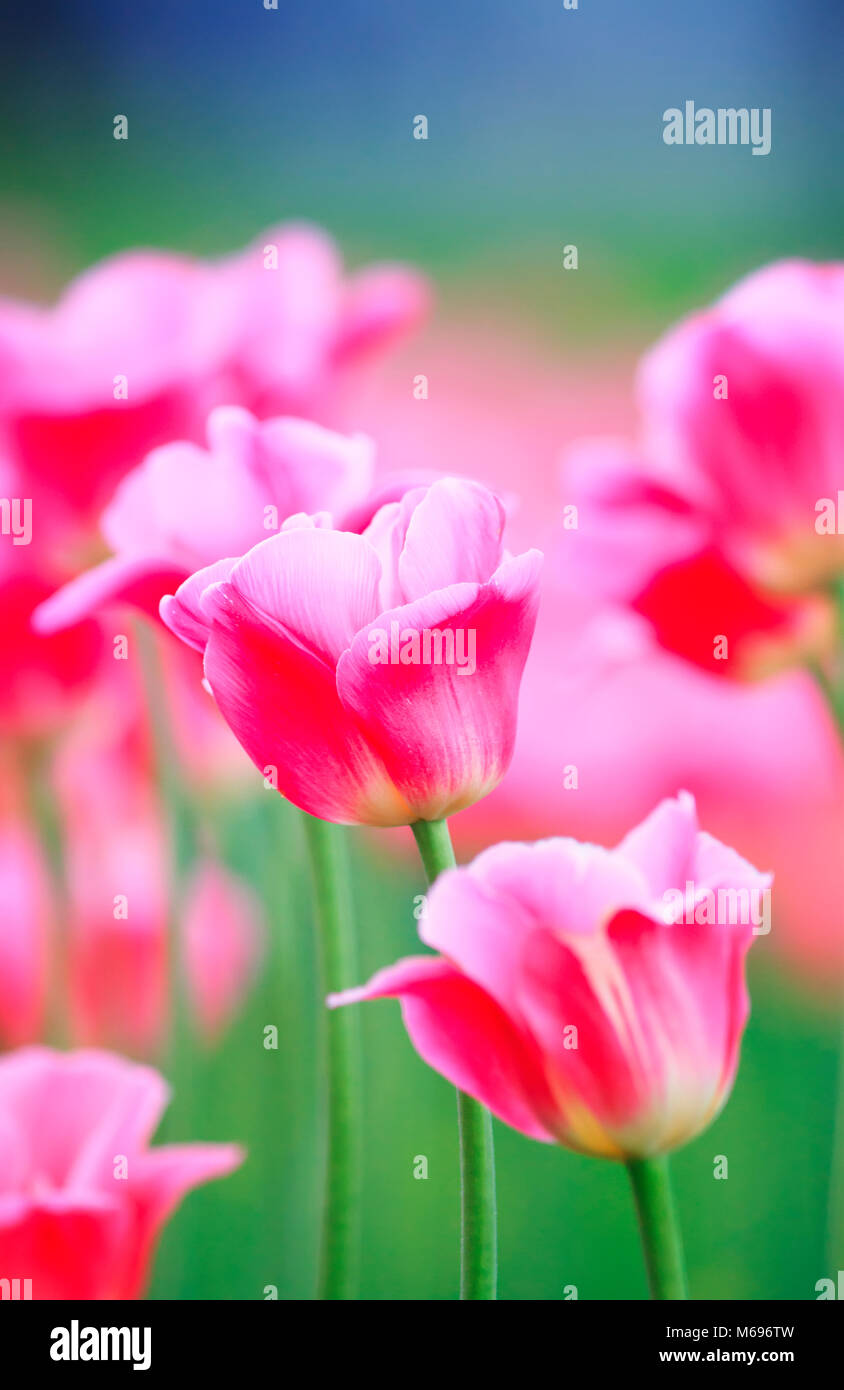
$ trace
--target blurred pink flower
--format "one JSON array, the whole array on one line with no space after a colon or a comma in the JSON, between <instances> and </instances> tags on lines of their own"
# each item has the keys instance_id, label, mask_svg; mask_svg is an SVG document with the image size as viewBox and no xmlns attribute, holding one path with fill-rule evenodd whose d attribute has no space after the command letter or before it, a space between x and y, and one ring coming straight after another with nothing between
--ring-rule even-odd
<instances>
[{"instance_id":1,"label":"blurred pink flower","mask_svg":"<svg viewBox=\"0 0 844 1390\"><path fill-rule=\"evenodd\" d=\"M174 919L179 935L185 983L198 1026L211 1041L218 1036L242 1002L261 954L261 914L252 892L208 852L192 868L179 901L173 893L166 821L148 772L125 740L104 739L96 730L82 730L66 743L57 758L54 780L62 823L67 901L66 907L68 998L72 1036L80 1045L115 1046L143 1056L153 1054L167 1036L172 988L171 930Z\"/></svg>"},{"instance_id":2,"label":"blurred pink flower","mask_svg":"<svg viewBox=\"0 0 844 1390\"><path fill-rule=\"evenodd\" d=\"M102 531L115 556L72 581L40 607L33 620L37 631L47 633L61 629L111 602L127 602L157 616L160 599L195 571L224 557L244 554L295 513L329 511L342 530L349 510L359 507L373 487L373 445L363 436L347 437L302 419L282 418L261 422L240 407L221 407L212 412L207 423L208 449L189 442L172 443L156 449L124 479L102 517Z\"/></svg>"},{"instance_id":3,"label":"blurred pink flower","mask_svg":"<svg viewBox=\"0 0 844 1390\"><path fill-rule=\"evenodd\" d=\"M181 934L186 980L196 1018L202 1032L210 1040L217 1039L241 1003L254 974L262 947L262 918L258 901L248 888L218 862L206 857L193 870L181 911Z\"/></svg>"},{"instance_id":4,"label":"blurred pink flower","mask_svg":"<svg viewBox=\"0 0 844 1390\"><path fill-rule=\"evenodd\" d=\"M112 1046L149 1056L165 1038L168 1020L168 922L171 909L169 886L169 855L162 811L151 785L119 750L87 737L70 742L60 751L55 776L62 825L66 888L66 942L68 998L72 1035L79 1044Z\"/></svg>"},{"instance_id":5,"label":"blurred pink flower","mask_svg":"<svg viewBox=\"0 0 844 1390\"><path fill-rule=\"evenodd\" d=\"M16 552L12 558L0 553L0 607L3 617L0 626L0 665L4 671L0 691L0 733L26 738L37 738L53 732L65 720L80 698L89 688L100 667L103 650L101 634L95 622L89 620L74 622L62 631L45 636L32 631L31 621L33 612L55 589L56 577L51 580L46 572Z\"/></svg>"},{"instance_id":6,"label":"blurred pink flower","mask_svg":"<svg viewBox=\"0 0 844 1390\"><path fill-rule=\"evenodd\" d=\"M844 497L839 493L844 432L844 266L784 261L745 278L718 303L672 330L643 361L639 393L645 430L641 452L607 440L578 449L567 473L571 496L579 508L579 527L565 539L564 562L571 577L586 580L603 593L629 602L652 623L663 646L720 675L756 675L830 651L835 639L834 607L827 590L844 569Z\"/></svg>"},{"instance_id":7,"label":"blurred pink flower","mask_svg":"<svg viewBox=\"0 0 844 1390\"><path fill-rule=\"evenodd\" d=\"M156 445L180 438L199 439L209 409L224 403L242 404L262 415L285 413L330 419L341 408L340 385L350 366L420 320L427 306L427 287L416 273L394 266L374 266L346 278L334 243L317 228L292 224L269 230L247 250L217 262L202 262L178 255L148 251L123 252L90 269L71 284L55 307L46 309L12 301L0 301L0 419L6 444L39 502L48 499L43 524L90 517L101 509L120 477Z\"/></svg>"},{"instance_id":8,"label":"blurred pink flower","mask_svg":"<svg viewBox=\"0 0 844 1390\"><path fill-rule=\"evenodd\" d=\"M2 906L0 917L0 1046L13 1047L37 1040L43 1028L47 995L49 955L52 932L52 904L48 869L34 834L22 820L8 820L0 824L0 899Z\"/></svg>"},{"instance_id":9,"label":"blurred pink flower","mask_svg":"<svg viewBox=\"0 0 844 1390\"><path fill-rule=\"evenodd\" d=\"M733 851L699 830L693 798L685 794L663 803L613 851L564 839L494 846L467 868L448 871L433 885L420 923L422 939L443 955L409 958L375 975L367 985L330 997L331 1006L382 997L399 997L410 1039L424 1060L515 1128L537 1139L557 1141L582 1152L616 1159L657 1155L686 1142L708 1125L723 1105L733 1084L748 1007L743 965L762 895L771 881ZM747 905L746 918L726 905L725 890Z\"/></svg>"},{"instance_id":10,"label":"blurred pink flower","mask_svg":"<svg viewBox=\"0 0 844 1390\"><path fill-rule=\"evenodd\" d=\"M331 530L324 516L295 518L240 560L228 559L195 574L162 604L162 619L183 640L204 651L206 677L222 714L254 762L294 804L324 819L384 826L446 816L486 794L502 778L512 753L519 683L535 621L541 556L534 550L513 559L503 551L503 507L480 485L445 479L381 508L363 535ZM451 634L452 657L444 640L426 661L423 636ZM467 660L461 663L457 644L462 635ZM401 636L401 661L393 638Z\"/></svg>"},{"instance_id":11,"label":"blurred pink flower","mask_svg":"<svg viewBox=\"0 0 844 1390\"><path fill-rule=\"evenodd\" d=\"M196 1143L149 1148L149 1142L168 1100L167 1086L157 1072L109 1053L85 1050L64 1054L41 1048L27 1048L0 1059L0 1271L4 1277L31 1279L33 1299L135 1299L143 1296L159 1232L184 1196L200 1183L232 1173L245 1157L236 1145Z\"/></svg>"}]
</instances>

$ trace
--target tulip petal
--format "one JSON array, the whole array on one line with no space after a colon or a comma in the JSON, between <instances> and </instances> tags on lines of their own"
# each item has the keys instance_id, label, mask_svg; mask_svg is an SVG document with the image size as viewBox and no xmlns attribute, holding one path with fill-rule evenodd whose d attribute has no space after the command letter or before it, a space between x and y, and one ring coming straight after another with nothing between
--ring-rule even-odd
<instances>
[{"instance_id":1,"label":"tulip petal","mask_svg":"<svg viewBox=\"0 0 844 1390\"><path fill-rule=\"evenodd\" d=\"M553 839L530 844L499 844L478 856L466 871L449 871L438 879L428 895L428 912L419 925L423 941L455 962L466 974L480 983L504 1007L517 1016L521 953L529 936L537 930L589 935L613 918L621 907L648 904L648 887L638 871L611 851L569 839Z\"/></svg>"},{"instance_id":2,"label":"tulip petal","mask_svg":"<svg viewBox=\"0 0 844 1390\"><path fill-rule=\"evenodd\" d=\"M608 936L624 974L642 1034L652 1076L662 1078L660 1107L665 1112L661 1135L653 1124L650 1142L664 1149L683 1142L710 1122L725 1099L734 1078L741 1036L749 1013L749 1002L744 979L744 958L753 938L750 926L679 922L668 925L634 914L623 914L609 927Z\"/></svg>"},{"instance_id":3,"label":"tulip petal","mask_svg":"<svg viewBox=\"0 0 844 1390\"><path fill-rule=\"evenodd\" d=\"M131 1177L131 1193L134 1221L134 1239L126 1248L127 1257L121 1275L123 1298L137 1298L142 1295L155 1244L161 1228L189 1192L201 1184L228 1175L242 1165L247 1155L239 1145L215 1143L191 1143L162 1146L141 1153L135 1160Z\"/></svg>"},{"instance_id":4,"label":"tulip petal","mask_svg":"<svg viewBox=\"0 0 844 1390\"><path fill-rule=\"evenodd\" d=\"M520 1011L546 1061L546 1067L557 1103L559 1136L573 1147L610 1157L621 1157L623 1150L616 1134L636 1120L647 1106L660 1073L649 1072L650 1058L645 1054L637 1020L626 998L623 977L604 938L583 938L577 947L546 932L536 931L524 944L520 985Z\"/></svg>"},{"instance_id":5,"label":"tulip petal","mask_svg":"<svg viewBox=\"0 0 844 1390\"><path fill-rule=\"evenodd\" d=\"M161 619L170 630L185 643L199 651L204 652L210 631L210 623L201 606L201 599L206 590L227 579L237 561L237 557L228 557L198 571L187 578L173 595L168 594L161 600L159 610Z\"/></svg>"},{"instance_id":6,"label":"tulip petal","mask_svg":"<svg viewBox=\"0 0 844 1390\"><path fill-rule=\"evenodd\" d=\"M118 1299L126 1297L121 1271L132 1229L131 1212L125 1204L109 1203L86 1195L67 1203L0 1199L0 1243L4 1269L30 1271L32 1298L38 1300L61 1300Z\"/></svg>"},{"instance_id":7,"label":"tulip petal","mask_svg":"<svg viewBox=\"0 0 844 1390\"><path fill-rule=\"evenodd\" d=\"M654 898L661 897L667 889L674 889L685 884L691 873L695 852L698 823L694 798L687 792L680 792L676 798L664 800L619 843L617 853L638 866L646 878ZM634 906L633 901L619 906Z\"/></svg>"},{"instance_id":8,"label":"tulip petal","mask_svg":"<svg viewBox=\"0 0 844 1390\"><path fill-rule=\"evenodd\" d=\"M84 1049L63 1055L42 1047L27 1047L5 1058L0 1066L0 1108L30 1137L32 1166L57 1186L67 1183L82 1187L83 1180L113 1169L113 1154L132 1150L150 1137L167 1102L167 1087L159 1075L150 1068L131 1065L111 1053Z\"/></svg>"},{"instance_id":9,"label":"tulip petal","mask_svg":"<svg viewBox=\"0 0 844 1390\"><path fill-rule=\"evenodd\" d=\"M129 604L152 616L157 616L162 597L184 581L188 571L165 556L137 555L116 556L73 579L40 605L33 613L32 626L36 632L45 635L60 631L90 616L110 604Z\"/></svg>"},{"instance_id":10,"label":"tulip petal","mask_svg":"<svg viewBox=\"0 0 844 1390\"><path fill-rule=\"evenodd\" d=\"M362 537L351 533L297 527L277 534L252 549L231 571L230 586L252 609L293 636L303 646L333 666L377 609L377 595L381 569L377 555Z\"/></svg>"},{"instance_id":11,"label":"tulip petal","mask_svg":"<svg viewBox=\"0 0 844 1390\"><path fill-rule=\"evenodd\" d=\"M373 999L393 997L401 999L403 1019L413 1045L427 1063L463 1091L475 1097L506 1123L536 1139L549 1141L554 1137L538 1117L551 1106L536 1056L503 1011L484 990L440 957L411 957L377 973L366 985L328 997L330 1007Z\"/></svg>"},{"instance_id":12,"label":"tulip petal","mask_svg":"<svg viewBox=\"0 0 844 1390\"><path fill-rule=\"evenodd\" d=\"M374 443L367 435L345 436L308 420L291 417L283 417L261 423L255 467L257 475L265 480L267 502L277 500L280 516L300 511L310 513L325 509L337 516L360 504L372 485L374 474Z\"/></svg>"},{"instance_id":13,"label":"tulip petal","mask_svg":"<svg viewBox=\"0 0 844 1390\"><path fill-rule=\"evenodd\" d=\"M446 478L437 481L424 492L409 520L398 564L398 576L406 604L458 583L486 583L502 561L505 512L500 500L482 485L466 480Z\"/></svg>"},{"instance_id":14,"label":"tulip petal","mask_svg":"<svg viewBox=\"0 0 844 1390\"><path fill-rule=\"evenodd\" d=\"M356 715L372 747L379 753L391 777L413 810L412 818L437 819L463 808L490 790L506 772L514 742L519 685L536 618L541 555L534 551L504 562L487 586L458 585L383 614L359 633L337 666L337 688L345 708ZM476 669L470 671L468 661L439 664L432 645L432 661L410 664L377 662L371 635L378 630L390 634L393 621L403 631L452 633L455 657L466 656L474 639Z\"/></svg>"},{"instance_id":15,"label":"tulip petal","mask_svg":"<svg viewBox=\"0 0 844 1390\"><path fill-rule=\"evenodd\" d=\"M223 584L205 592L205 609L211 628L205 654L205 674L220 710L236 737L260 770L275 769L277 790L299 807L326 820L384 825L406 824L412 817L406 804L391 783L382 762L370 746L354 717L343 707L337 693L334 668L303 648L275 622L271 624L258 616L231 585ZM278 541L303 533L289 532Z\"/></svg>"}]
</instances>

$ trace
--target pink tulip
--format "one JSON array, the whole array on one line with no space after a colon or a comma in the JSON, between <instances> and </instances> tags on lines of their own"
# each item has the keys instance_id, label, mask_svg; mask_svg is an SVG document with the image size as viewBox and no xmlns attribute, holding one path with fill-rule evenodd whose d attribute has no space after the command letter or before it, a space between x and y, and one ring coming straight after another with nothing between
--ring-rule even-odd
<instances>
[{"instance_id":1,"label":"pink tulip","mask_svg":"<svg viewBox=\"0 0 844 1390\"><path fill-rule=\"evenodd\" d=\"M197 1185L234 1171L245 1156L236 1145L196 1143L149 1148L149 1140L168 1101L167 1085L156 1071L105 1052L84 1050L65 1054L42 1048L26 1048L0 1060L0 1277L32 1281L33 1299L136 1299L143 1295L159 1233L183 1197Z\"/></svg>"},{"instance_id":2,"label":"pink tulip","mask_svg":"<svg viewBox=\"0 0 844 1390\"><path fill-rule=\"evenodd\" d=\"M148 250L121 253L82 274L50 310L12 301L0 302L0 420L13 461L21 466L47 524L62 512L83 519L100 510L121 476L155 446L176 438L199 438L209 409L225 402L243 404L263 416L282 413L331 418L341 407L338 388L356 362L420 320L426 309L427 291L420 277L397 266L375 266L345 278L333 241L315 227L291 225L269 230L245 251L212 264Z\"/></svg>"},{"instance_id":3,"label":"pink tulip","mask_svg":"<svg viewBox=\"0 0 844 1390\"><path fill-rule=\"evenodd\" d=\"M844 266L786 262L766 268L741 282L710 310L696 315L667 335L642 364L639 394L645 429L641 451L611 442L579 449L569 478L580 510L580 532L567 539L567 568L609 595L630 601L653 625L663 646L721 675L763 674L783 664L825 655L834 643L834 617L827 586L844 572L844 494L840 493L844 418Z\"/></svg>"},{"instance_id":4,"label":"pink tulip","mask_svg":"<svg viewBox=\"0 0 844 1390\"><path fill-rule=\"evenodd\" d=\"M48 869L35 837L23 821L13 820L0 826L0 986L0 1046L16 1046L38 1039L43 1026L47 992L48 962L52 920L52 909Z\"/></svg>"},{"instance_id":5,"label":"pink tulip","mask_svg":"<svg viewBox=\"0 0 844 1390\"><path fill-rule=\"evenodd\" d=\"M40 633L54 632L112 602L129 603L157 616L160 599L196 571L225 556L241 555L279 528L288 517L303 512L329 511L343 527L345 515L360 507L373 485L373 447L364 436L347 437L302 419L282 418L262 422L240 407L219 407L207 421L208 449L184 441L159 447L123 480L102 519L102 530L114 556L77 578L40 606L33 623Z\"/></svg>"},{"instance_id":6,"label":"pink tulip","mask_svg":"<svg viewBox=\"0 0 844 1390\"><path fill-rule=\"evenodd\" d=\"M366 986L330 997L331 1006L372 998L399 997L410 1039L424 1060L515 1128L536 1139L559 1142L582 1152L621 1159L649 1157L668 1151L697 1135L718 1113L731 1089L748 1008L743 962L771 880L699 828L693 798L685 793L659 807L613 851L563 838L528 844L503 843L481 854L469 867L448 871L432 887L421 924L423 940L442 955L410 958L378 973Z\"/></svg>"},{"instance_id":7,"label":"pink tulip","mask_svg":"<svg viewBox=\"0 0 844 1390\"><path fill-rule=\"evenodd\" d=\"M191 876L182 910L182 944L186 982L199 1026L207 1039L216 1040L241 1002L253 977L261 949L262 925L259 904L247 887L215 860L206 858L197 865Z\"/></svg>"},{"instance_id":8,"label":"pink tulip","mask_svg":"<svg viewBox=\"0 0 844 1390\"><path fill-rule=\"evenodd\" d=\"M449 816L486 794L507 771L515 733L518 688L536 617L541 556L534 550L513 559L502 550L503 510L497 499L482 486L447 478L381 508L363 535L332 530L325 516L295 518L240 560L228 559L195 574L161 605L164 622L183 640L204 651L205 676L224 717L253 761L282 793L302 809L326 820L386 826Z\"/></svg>"}]
</instances>

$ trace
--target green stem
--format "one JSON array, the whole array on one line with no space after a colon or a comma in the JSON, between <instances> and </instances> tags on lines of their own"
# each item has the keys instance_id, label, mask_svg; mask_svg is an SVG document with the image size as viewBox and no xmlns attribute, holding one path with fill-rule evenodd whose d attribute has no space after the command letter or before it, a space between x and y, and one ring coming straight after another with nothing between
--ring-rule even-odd
<instances>
[{"instance_id":1,"label":"green stem","mask_svg":"<svg viewBox=\"0 0 844 1390\"><path fill-rule=\"evenodd\" d=\"M319 1262L317 1297L321 1300L353 1300L357 1295L360 1228L361 1159L362 1149L360 1016L356 1009L324 1010L326 1034L328 1090L328 1141L321 1244ZM358 975L346 841L342 828L302 813L314 887L322 997L355 985Z\"/></svg>"},{"instance_id":2,"label":"green stem","mask_svg":"<svg viewBox=\"0 0 844 1390\"><path fill-rule=\"evenodd\" d=\"M457 1096L461 1186L461 1261L460 1300L494 1300L497 1296L497 1218L494 1151L491 1117L488 1111L470 1096L458 1091ZM429 883L433 883L439 874L456 865L447 821L417 821L412 827Z\"/></svg>"},{"instance_id":3,"label":"green stem","mask_svg":"<svg viewBox=\"0 0 844 1390\"><path fill-rule=\"evenodd\" d=\"M627 1164L635 1200L651 1295L654 1300L686 1300L688 1296L681 1237L674 1201L667 1157L633 1160Z\"/></svg>"}]
</instances>

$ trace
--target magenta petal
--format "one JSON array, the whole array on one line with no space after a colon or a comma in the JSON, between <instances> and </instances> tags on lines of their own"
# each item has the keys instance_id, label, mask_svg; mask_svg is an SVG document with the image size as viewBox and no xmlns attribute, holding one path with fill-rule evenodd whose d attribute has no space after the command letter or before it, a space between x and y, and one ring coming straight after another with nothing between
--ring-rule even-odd
<instances>
[{"instance_id":1,"label":"magenta petal","mask_svg":"<svg viewBox=\"0 0 844 1390\"><path fill-rule=\"evenodd\" d=\"M381 615L359 633L337 665L337 688L345 708L356 715L369 742L380 755L392 779L412 808L412 818L435 819L450 815L483 796L501 779L510 761L515 733L519 685L536 618L541 555L534 551L504 563L486 586L457 585ZM453 632L455 653L467 654L470 639L475 642L475 670L455 664L375 662L374 632L392 633L394 623L401 631Z\"/></svg>"},{"instance_id":2,"label":"magenta petal","mask_svg":"<svg viewBox=\"0 0 844 1390\"><path fill-rule=\"evenodd\" d=\"M554 1137L539 1116L550 1111L550 1103L537 1056L493 999L480 987L440 957L411 957L377 973L366 985L328 998L331 1007L377 998L396 997L401 1000L403 1020L414 1046L423 1060L461 1090L475 1097L503 1121L531 1137L547 1141Z\"/></svg>"},{"instance_id":3,"label":"magenta petal","mask_svg":"<svg viewBox=\"0 0 844 1390\"><path fill-rule=\"evenodd\" d=\"M744 978L744 958L753 938L750 926L677 922L670 925L627 913L610 926L608 935L627 984L631 1007L637 1017L643 1063L653 1088L648 1144L651 1151L681 1144L709 1123L725 1101L735 1074L741 1037L750 1009ZM683 1077L679 1094L675 1077Z\"/></svg>"},{"instance_id":4,"label":"magenta petal","mask_svg":"<svg viewBox=\"0 0 844 1390\"><path fill-rule=\"evenodd\" d=\"M539 1049L543 1052L558 1106L560 1138L573 1147L615 1158L625 1152L619 1133L630 1128L648 1107L653 1089L663 1083L663 1058L645 1053L637 1024L618 991L619 969L610 959L605 943L592 938L582 951L548 932L536 932L528 939L523 955L520 995L521 1010Z\"/></svg>"},{"instance_id":5,"label":"magenta petal","mask_svg":"<svg viewBox=\"0 0 844 1390\"><path fill-rule=\"evenodd\" d=\"M205 591L205 609L212 626L205 654L205 674L222 714L244 748L266 778L275 774L278 790L299 807L326 820L384 825L406 824L412 818L405 802L390 782L382 762L369 745L356 720L341 705L336 689L334 668L303 647L278 624L265 622L229 584L222 584Z\"/></svg>"}]
</instances>

